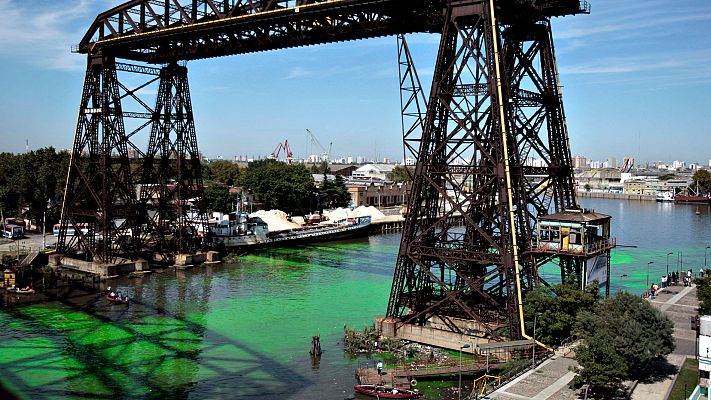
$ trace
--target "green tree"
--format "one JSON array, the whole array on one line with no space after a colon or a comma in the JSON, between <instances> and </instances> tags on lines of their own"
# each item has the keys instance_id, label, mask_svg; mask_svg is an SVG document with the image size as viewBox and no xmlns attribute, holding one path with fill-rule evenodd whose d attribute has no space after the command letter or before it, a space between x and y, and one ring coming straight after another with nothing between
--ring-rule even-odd
<instances>
[{"instance_id":1,"label":"green tree","mask_svg":"<svg viewBox=\"0 0 711 400\"><path fill-rule=\"evenodd\" d=\"M658 177L658 179L664 181L672 179L676 177L677 176L673 173L666 173L668 174L663 174Z\"/></svg>"},{"instance_id":2,"label":"green tree","mask_svg":"<svg viewBox=\"0 0 711 400\"><path fill-rule=\"evenodd\" d=\"M711 193L711 174L708 170L702 169L697 169L695 173L693 174L692 179L693 182L692 187L697 190L699 194L706 194Z\"/></svg>"},{"instance_id":3,"label":"green tree","mask_svg":"<svg viewBox=\"0 0 711 400\"><path fill-rule=\"evenodd\" d=\"M597 388L601 388L612 387L624 381L628 376L627 364L623 356L618 353L612 344L599 337L592 337L584 343L576 348L576 359L581 367L576 371L578 372L577 381L581 383L586 382Z\"/></svg>"},{"instance_id":4,"label":"green tree","mask_svg":"<svg viewBox=\"0 0 711 400\"><path fill-rule=\"evenodd\" d=\"M342 176L336 176L334 180L330 180L324 179L319 190L319 198L322 206L328 208L345 207L349 205L351 198Z\"/></svg>"},{"instance_id":5,"label":"green tree","mask_svg":"<svg viewBox=\"0 0 711 400\"><path fill-rule=\"evenodd\" d=\"M707 272L707 275L703 277L695 279L694 282L697 286L697 298L699 301L698 315L711 315L711 277L709 277Z\"/></svg>"},{"instance_id":6,"label":"green tree","mask_svg":"<svg viewBox=\"0 0 711 400\"><path fill-rule=\"evenodd\" d=\"M310 170L312 174L323 174L325 175L330 173L331 171L330 167L327 161L323 160L318 164L313 163L311 167L310 166Z\"/></svg>"},{"instance_id":7,"label":"green tree","mask_svg":"<svg viewBox=\"0 0 711 400\"><path fill-rule=\"evenodd\" d=\"M675 349L673 334L673 323L659 310L643 299L625 292L621 292L595 305L593 311L582 311L578 314L574 330L583 340L584 345L582 355L577 358L581 368L578 372L578 380L594 384L605 383L610 374L616 376L615 381L638 378L649 361L668 354ZM620 366L622 359L626 367ZM612 358L611 353L620 355ZM615 382L608 380L611 384Z\"/></svg>"},{"instance_id":8,"label":"green tree","mask_svg":"<svg viewBox=\"0 0 711 400\"><path fill-rule=\"evenodd\" d=\"M388 175L388 179L396 183L406 182L410 182L414 173L414 168L401 166L396 166Z\"/></svg>"},{"instance_id":9,"label":"green tree","mask_svg":"<svg viewBox=\"0 0 711 400\"><path fill-rule=\"evenodd\" d=\"M206 178L213 180L213 181L232 186L238 185L240 180L240 169L237 164L227 160L217 160L207 164Z\"/></svg>"},{"instance_id":10,"label":"green tree","mask_svg":"<svg viewBox=\"0 0 711 400\"><path fill-rule=\"evenodd\" d=\"M238 200L238 197L234 194L230 193L228 187L223 185L207 185L203 193L203 200L205 207L208 211L228 212L233 209L235 204Z\"/></svg>"},{"instance_id":11,"label":"green tree","mask_svg":"<svg viewBox=\"0 0 711 400\"><path fill-rule=\"evenodd\" d=\"M315 206L315 199L316 189L311 174L303 164L288 164L272 160L260 160L249 164L242 181L244 187L264 203L267 209L279 209L288 213L297 214L307 212Z\"/></svg>"},{"instance_id":12,"label":"green tree","mask_svg":"<svg viewBox=\"0 0 711 400\"><path fill-rule=\"evenodd\" d=\"M572 335L577 315L581 310L591 310L598 299L599 286L595 283L582 290L575 284L569 283L550 286L541 286L527 293L525 299L524 312L526 316L526 331L532 333L534 329L534 315L536 326L536 339L546 344L557 345Z\"/></svg>"},{"instance_id":13,"label":"green tree","mask_svg":"<svg viewBox=\"0 0 711 400\"><path fill-rule=\"evenodd\" d=\"M17 155L6 153L0 155L0 206L3 216L19 216L22 209L27 208L28 212L24 216L30 218L35 224L40 225L46 212L48 226L58 221L69 159L68 152L56 152L53 148L49 147Z\"/></svg>"}]
</instances>

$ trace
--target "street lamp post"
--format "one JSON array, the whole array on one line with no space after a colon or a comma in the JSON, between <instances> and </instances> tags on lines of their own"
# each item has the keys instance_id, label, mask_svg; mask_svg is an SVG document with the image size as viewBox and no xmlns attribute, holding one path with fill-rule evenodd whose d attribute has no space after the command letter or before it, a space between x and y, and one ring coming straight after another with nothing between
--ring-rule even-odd
<instances>
[{"instance_id":1,"label":"street lamp post","mask_svg":"<svg viewBox=\"0 0 711 400\"><path fill-rule=\"evenodd\" d=\"M43 242L42 247L42 251L43 251L47 248L46 243L46 209L43 213L42 230L42 238Z\"/></svg>"},{"instance_id":2,"label":"street lamp post","mask_svg":"<svg viewBox=\"0 0 711 400\"><path fill-rule=\"evenodd\" d=\"M461 400L462 377L462 349L469 348L471 347L470 344L466 343L462 345L461 345L459 349L459 379L458 392L458 396L459 400Z\"/></svg>"},{"instance_id":3,"label":"street lamp post","mask_svg":"<svg viewBox=\"0 0 711 400\"><path fill-rule=\"evenodd\" d=\"M672 252L668 252L666 258L666 268L667 276L669 273L669 255L671 255L674 253Z\"/></svg>"},{"instance_id":4,"label":"street lamp post","mask_svg":"<svg viewBox=\"0 0 711 400\"><path fill-rule=\"evenodd\" d=\"M536 334L537 318L538 314L537 312L534 316L533 338L533 344L532 361L533 367L535 370L536 364L535 360L536 350Z\"/></svg>"},{"instance_id":5,"label":"street lamp post","mask_svg":"<svg viewBox=\"0 0 711 400\"><path fill-rule=\"evenodd\" d=\"M649 266L654 263L653 261L649 261L647 264L647 268L646 285L646 290L649 290Z\"/></svg>"}]
</instances>

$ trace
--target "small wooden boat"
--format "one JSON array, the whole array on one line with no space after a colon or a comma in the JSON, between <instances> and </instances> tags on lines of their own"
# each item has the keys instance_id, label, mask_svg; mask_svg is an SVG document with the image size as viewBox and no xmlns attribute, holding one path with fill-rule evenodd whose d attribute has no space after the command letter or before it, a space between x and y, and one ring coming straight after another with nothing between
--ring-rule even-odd
<instances>
[{"instance_id":1,"label":"small wooden boat","mask_svg":"<svg viewBox=\"0 0 711 400\"><path fill-rule=\"evenodd\" d=\"M367 384L354 385L354 389L359 393L373 397L387 399L413 399L418 397L420 393L416 390L402 389L397 389L390 386Z\"/></svg>"},{"instance_id":2,"label":"small wooden boat","mask_svg":"<svg viewBox=\"0 0 711 400\"><path fill-rule=\"evenodd\" d=\"M109 302L114 303L123 304L127 304L129 303L129 299L126 297L122 298L114 297L109 296L111 295L106 295L106 298Z\"/></svg>"},{"instance_id":3,"label":"small wooden boat","mask_svg":"<svg viewBox=\"0 0 711 400\"><path fill-rule=\"evenodd\" d=\"M26 289L17 289L16 288L15 293L20 294L34 294L36 290L29 288Z\"/></svg>"}]
</instances>

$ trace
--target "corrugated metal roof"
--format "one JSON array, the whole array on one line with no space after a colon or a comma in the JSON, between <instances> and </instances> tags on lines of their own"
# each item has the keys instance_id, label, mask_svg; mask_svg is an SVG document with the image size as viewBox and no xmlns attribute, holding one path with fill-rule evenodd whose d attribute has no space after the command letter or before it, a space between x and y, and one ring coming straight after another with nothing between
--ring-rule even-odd
<instances>
[{"instance_id":1,"label":"corrugated metal roof","mask_svg":"<svg viewBox=\"0 0 711 400\"><path fill-rule=\"evenodd\" d=\"M608 215L592 212L561 212L538 217L540 221L556 221L579 222L590 222L603 221L612 218Z\"/></svg>"}]
</instances>

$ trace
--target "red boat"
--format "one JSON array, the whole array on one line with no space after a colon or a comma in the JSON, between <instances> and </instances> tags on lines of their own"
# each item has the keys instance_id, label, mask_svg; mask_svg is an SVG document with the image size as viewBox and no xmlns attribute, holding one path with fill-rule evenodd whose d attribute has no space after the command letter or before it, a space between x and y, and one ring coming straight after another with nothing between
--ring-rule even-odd
<instances>
[{"instance_id":1,"label":"red boat","mask_svg":"<svg viewBox=\"0 0 711 400\"><path fill-rule=\"evenodd\" d=\"M127 304L129 303L129 299L126 297L121 298L115 297L111 297L110 295L106 295L106 298L109 302L123 304Z\"/></svg>"},{"instance_id":2,"label":"red boat","mask_svg":"<svg viewBox=\"0 0 711 400\"><path fill-rule=\"evenodd\" d=\"M378 398L389 399L413 399L418 397L420 393L416 390L402 389L397 389L389 386L366 384L362 384L358 385L354 385L354 389L359 393Z\"/></svg>"},{"instance_id":3,"label":"red boat","mask_svg":"<svg viewBox=\"0 0 711 400\"><path fill-rule=\"evenodd\" d=\"M689 196L681 195L677 195L673 197L675 203L682 203L703 204L707 204L711 203L711 199L707 196L701 196L687 195Z\"/></svg>"}]
</instances>

